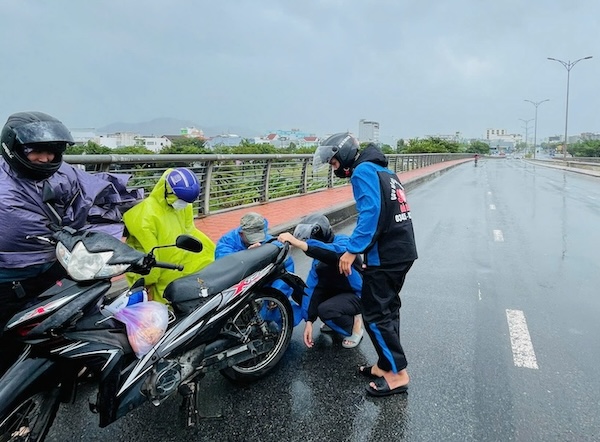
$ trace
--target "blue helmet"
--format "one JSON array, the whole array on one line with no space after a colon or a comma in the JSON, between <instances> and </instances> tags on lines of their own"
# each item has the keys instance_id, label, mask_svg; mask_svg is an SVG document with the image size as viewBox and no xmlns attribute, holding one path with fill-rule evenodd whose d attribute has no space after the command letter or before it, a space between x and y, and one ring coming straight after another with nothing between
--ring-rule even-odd
<instances>
[{"instance_id":1,"label":"blue helmet","mask_svg":"<svg viewBox=\"0 0 600 442\"><path fill-rule=\"evenodd\" d=\"M190 203L194 202L199 196L201 189L200 184L195 174L190 170L186 168L177 168L172 170L167 177L167 181L173 192L177 198Z\"/></svg>"}]
</instances>

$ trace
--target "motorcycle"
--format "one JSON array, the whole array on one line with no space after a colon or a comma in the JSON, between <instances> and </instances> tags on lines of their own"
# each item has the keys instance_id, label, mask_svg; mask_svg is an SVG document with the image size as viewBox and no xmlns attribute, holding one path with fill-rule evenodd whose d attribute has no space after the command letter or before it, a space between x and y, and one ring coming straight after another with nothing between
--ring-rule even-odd
<instances>
[{"instance_id":1,"label":"motorcycle","mask_svg":"<svg viewBox=\"0 0 600 442\"><path fill-rule=\"evenodd\" d=\"M97 396L89 408L99 416L99 427L105 427L147 401L157 406L176 392L183 397L184 420L189 427L197 423L197 398L201 393L201 379L209 372L218 371L230 381L245 384L264 377L277 366L289 345L293 327L293 314L289 298L270 286L277 278L285 281L300 297L305 286L301 278L286 271L284 263L289 251L289 244L269 243L221 258L196 273L179 278L168 285L163 294L172 307L166 329L146 354L136 354L128 337L127 326L110 313L115 303L128 304L129 299L143 291L143 277L116 299L107 298L113 277L129 272L146 275L155 267L182 271L182 266L156 261L153 250L146 254L135 250L116 238L104 233L78 231L55 224L53 237L36 239L55 242L58 259L70 275L39 296L36 304L14 315L5 327L4 334L23 343L25 347L18 359L0 379L0 441L42 441L46 436L62 403L74 402L80 382L91 379L98 384ZM175 244L159 247L176 247L197 252L201 250L201 243L191 236L180 235ZM44 200L53 213L52 191L44 188Z\"/></svg>"}]
</instances>

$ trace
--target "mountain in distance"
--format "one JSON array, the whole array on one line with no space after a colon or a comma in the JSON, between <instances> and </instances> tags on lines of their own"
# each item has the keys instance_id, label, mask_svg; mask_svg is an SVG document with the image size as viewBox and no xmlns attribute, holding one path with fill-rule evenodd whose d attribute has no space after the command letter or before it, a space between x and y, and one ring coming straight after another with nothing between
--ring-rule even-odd
<instances>
[{"instance_id":1,"label":"mountain in distance","mask_svg":"<svg viewBox=\"0 0 600 442\"><path fill-rule=\"evenodd\" d=\"M194 127L202 131L206 137L211 137L224 134L235 134L244 137L257 137L265 134L247 128L235 126L206 126L187 120L182 120L171 118L159 118L148 121L136 123L130 123L116 122L96 129L96 133L104 135L120 132L125 132L136 133L145 136L179 135L182 128Z\"/></svg>"}]
</instances>

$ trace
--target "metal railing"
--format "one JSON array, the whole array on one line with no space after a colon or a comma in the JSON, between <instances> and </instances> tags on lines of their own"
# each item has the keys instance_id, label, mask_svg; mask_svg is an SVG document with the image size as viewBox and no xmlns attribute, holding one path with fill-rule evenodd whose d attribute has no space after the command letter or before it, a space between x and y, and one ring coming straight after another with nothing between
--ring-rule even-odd
<instances>
[{"instance_id":1,"label":"metal railing","mask_svg":"<svg viewBox=\"0 0 600 442\"><path fill-rule=\"evenodd\" d=\"M314 170L312 166L313 154L295 154L218 155L214 154L204 155L165 154L161 155L65 155L65 161L91 172L108 172L130 174L129 187L142 188L148 194L166 169L172 167L188 167L197 175L203 190L196 204L199 217L236 208L256 205L279 199L347 185L347 180L334 179L332 168ZM388 167L398 173L423 167L445 161L472 157L472 154L438 154L386 155L389 162Z\"/></svg>"}]
</instances>

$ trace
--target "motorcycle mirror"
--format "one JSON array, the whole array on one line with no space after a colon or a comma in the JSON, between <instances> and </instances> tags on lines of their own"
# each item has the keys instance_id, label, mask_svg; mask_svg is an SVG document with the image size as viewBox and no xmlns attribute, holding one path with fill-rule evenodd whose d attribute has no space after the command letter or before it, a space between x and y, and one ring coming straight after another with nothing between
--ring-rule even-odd
<instances>
[{"instance_id":1,"label":"motorcycle mirror","mask_svg":"<svg viewBox=\"0 0 600 442\"><path fill-rule=\"evenodd\" d=\"M185 234L177 236L176 242L176 246L181 249L196 253L203 251L203 246L201 242L193 236Z\"/></svg>"}]
</instances>

